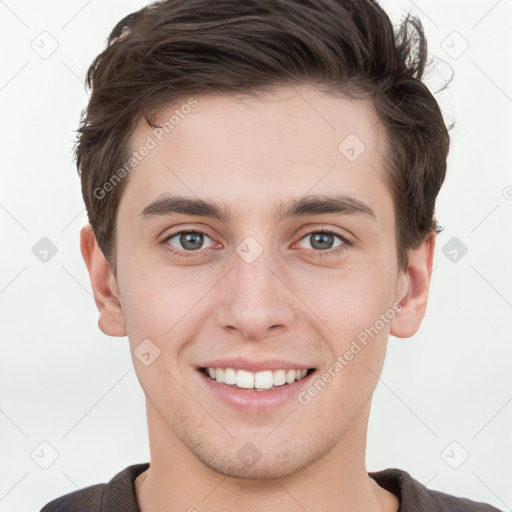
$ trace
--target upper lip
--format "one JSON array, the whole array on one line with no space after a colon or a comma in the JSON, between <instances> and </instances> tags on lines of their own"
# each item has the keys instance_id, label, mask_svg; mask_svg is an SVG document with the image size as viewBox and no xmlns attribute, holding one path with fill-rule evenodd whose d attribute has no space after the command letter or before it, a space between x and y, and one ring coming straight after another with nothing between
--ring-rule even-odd
<instances>
[{"instance_id":1,"label":"upper lip","mask_svg":"<svg viewBox=\"0 0 512 512\"><path fill-rule=\"evenodd\" d=\"M269 359L258 361L245 359L240 357L239 358L223 359L218 359L205 362L197 368L207 368L211 367L216 368L232 368L238 370L238 369L253 372L258 372L268 370L277 370L281 369L288 370L293 369L300 370L313 368L313 365L306 365L302 363L294 362L278 359Z\"/></svg>"}]
</instances>

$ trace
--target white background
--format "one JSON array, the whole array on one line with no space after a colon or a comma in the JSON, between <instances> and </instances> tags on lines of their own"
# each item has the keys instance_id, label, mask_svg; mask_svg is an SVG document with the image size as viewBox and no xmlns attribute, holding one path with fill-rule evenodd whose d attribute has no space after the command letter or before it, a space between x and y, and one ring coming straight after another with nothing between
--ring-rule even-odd
<instances>
[{"instance_id":1,"label":"white background","mask_svg":"<svg viewBox=\"0 0 512 512\"><path fill-rule=\"evenodd\" d=\"M88 95L82 84L89 64L103 48L107 35L120 18L148 3L136 0L8 1L0 1L0 132L1 150L0 223L1 227L0 276L0 392L0 512L34 511L55 497L92 484L107 481L126 466L149 460L144 400L132 367L127 338L109 338L100 332L88 275L79 250L79 230L87 220L72 152L81 109L85 107ZM429 82L435 90L452 68L455 76L449 90L437 95L448 123L455 120L447 179L438 201L438 219L445 229L438 239L428 312L420 331L409 340L391 339L385 367L374 398L368 438L368 470L374 471L390 467L402 468L431 488L493 504L502 510L512 510L512 338L509 327L512 310L512 155L512 73L510 68L512 47L512 0L390 1L381 2L396 21L407 10L419 15L425 27L434 64ZM44 236L56 245L58 253L45 264L35 257L31 248ZM469 248L454 264L441 250L455 236ZM58 43L56 51L45 60L31 48L45 36L47 49ZM59 455L47 470L37 465L51 462L52 453L45 440ZM450 467L461 463L467 451L468 457L457 470Z\"/></svg>"}]
</instances>

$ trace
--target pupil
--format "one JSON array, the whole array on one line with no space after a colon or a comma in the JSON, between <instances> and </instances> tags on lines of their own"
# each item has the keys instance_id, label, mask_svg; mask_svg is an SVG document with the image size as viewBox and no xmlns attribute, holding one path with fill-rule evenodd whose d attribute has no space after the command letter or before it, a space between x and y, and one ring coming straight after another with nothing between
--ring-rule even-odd
<instances>
[{"instance_id":1,"label":"pupil","mask_svg":"<svg viewBox=\"0 0 512 512\"><path fill-rule=\"evenodd\" d=\"M203 240L203 235L199 233L183 233L180 237L180 242L182 246L186 249L193 250L198 249L202 246Z\"/></svg>"},{"instance_id":2,"label":"pupil","mask_svg":"<svg viewBox=\"0 0 512 512\"><path fill-rule=\"evenodd\" d=\"M333 235L325 233L318 233L313 235L312 236L312 242L311 244L313 248L322 250L325 249L329 249L333 242Z\"/></svg>"}]
</instances>

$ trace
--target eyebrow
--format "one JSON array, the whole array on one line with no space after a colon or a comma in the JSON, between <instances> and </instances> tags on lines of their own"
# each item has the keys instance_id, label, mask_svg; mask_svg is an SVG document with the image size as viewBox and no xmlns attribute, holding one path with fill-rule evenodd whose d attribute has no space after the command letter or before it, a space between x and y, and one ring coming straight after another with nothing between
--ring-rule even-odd
<instances>
[{"instance_id":1,"label":"eyebrow","mask_svg":"<svg viewBox=\"0 0 512 512\"><path fill-rule=\"evenodd\" d=\"M285 218L301 216L331 214L346 215L362 215L376 221L376 215L370 207L358 199L349 196L341 195L330 196L324 195L315 195L298 198L293 198L285 202L280 203L274 213L274 220L279 221ZM144 220L150 218L178 214L209 217L217 219L223 222L229 222L233 220L235 215L227 206L223 206L214 201L207 201L197 198L172 195L163 195L143 208L138 216Z\"/></svg>"}]
</instances>

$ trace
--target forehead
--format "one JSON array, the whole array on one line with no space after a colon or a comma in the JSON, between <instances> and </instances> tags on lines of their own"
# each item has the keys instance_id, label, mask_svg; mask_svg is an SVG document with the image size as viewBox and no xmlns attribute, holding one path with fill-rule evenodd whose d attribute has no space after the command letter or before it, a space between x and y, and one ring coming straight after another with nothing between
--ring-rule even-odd
<instances>
[{"instance_id":1,"label":"forehead","mask_svg":"<svg viewBox=\"0 0 512 512\"><path fill-rule=\"evenodd\" d=\"M131 139L131 151L140 151L144 146L151 147L129 173L129 181L118 208L133 218L151 201L166 193L205 199L220 198L231 205L236 218L267 209L274 216L278 202L311 194L326 195L333 192L353 197L362 197L368 204L390 203L391 197L386 185L382 156L386 143L383 129L369 99L357 100L325 93L308 86L278 87L257 97L237 94L213 94L186 98L160 111L154 122L162 128L154 130L142 119Z\"/></svg>"}]
</instances>

